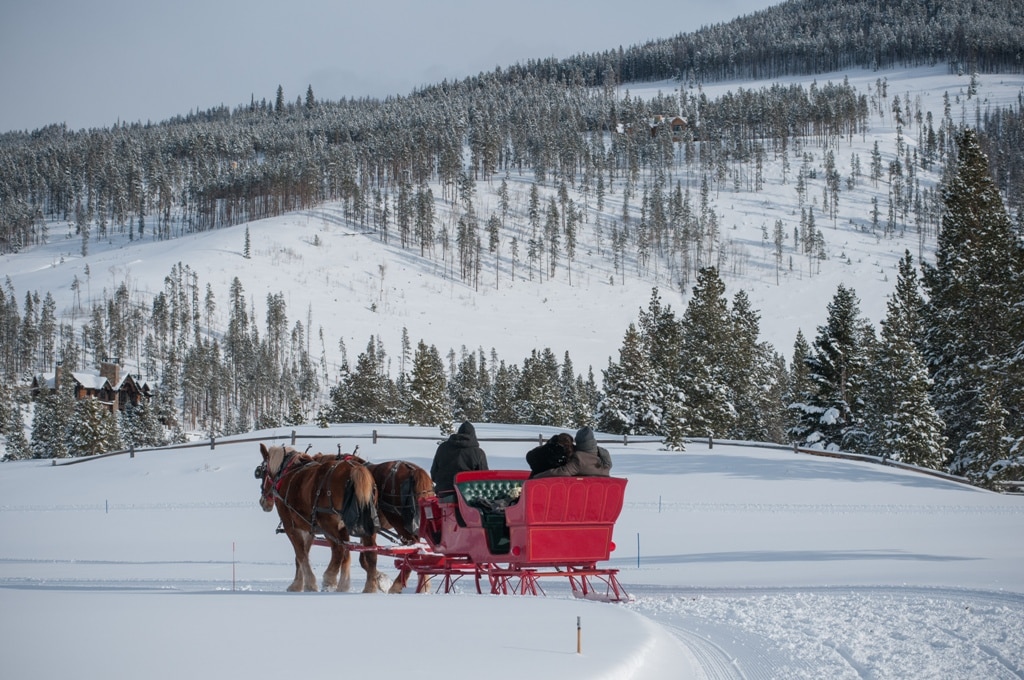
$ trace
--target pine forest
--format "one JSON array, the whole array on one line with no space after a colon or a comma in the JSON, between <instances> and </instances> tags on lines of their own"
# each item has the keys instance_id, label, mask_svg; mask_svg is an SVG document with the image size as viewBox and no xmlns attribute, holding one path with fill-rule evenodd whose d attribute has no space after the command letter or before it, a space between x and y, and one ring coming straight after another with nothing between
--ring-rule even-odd
<instances>
[{"instance_id":1,"label":"pine forest","mask_svg":"<svg viewBox=\"0 0 1024 680\"><path fill-rule=\"evenodd\" d=\"M598 261L611 286L636 276L650 285L608 366L580 365L542 343L524 356L502 356L492 347L439 347L431 337L368 335L354 348L322 332L322 310L289 308L283 293L253 300L240 277L219 294L196 268L184 262L165 272L163 289L144 296L127 285L99 290L88 277L70 282L75 300L63 306L46 290L16 290L9 277L0 287L0 426L9 459L83 456L126 447L160 446L195 433L218 436L287 425L340 422L436 425L443 434L461 420L596 428L605 433L661 436L672 450L694 437L772 442L864 453L961 475L982 486L1024 477L1024 143L1024 90L1012 101L992 103L976 93L986 75L1024 71L1024 4L1010 0L854 1L789 0L762 12L664 40L561 60L538 60L422 87L404 97L331 101L290 93L152 122L76 131L61 125L0 135L0 254L17 254L54 239L69 240L82 257L105 242L166 242L330 204L344 225L467 288L547 285L580 277ZM817 328L794 329L792 346L776 347L762 338L761 315L741 283L758 267L770 278L813 277L840 264L844 230L906 244L878 325L866 320L855 285L838 285ZM67 392L27 389L42 374L92 369L113 356L152 388L152 398L118 414ZM963 82L934 110L889 83L887 68L938 67ZM739 197L761 201L766 217L754 245L735 234L725 208ZM856 68L879 73L866 87L822 76ZM663 301L669 290L687 299L679 310ZM240 249L248 259L254 247L247 227ZM881 126L894 132L881 143L868 136ZM635 96L645 83L659 83L653 96Z\"/></svg>"}]
</instances>

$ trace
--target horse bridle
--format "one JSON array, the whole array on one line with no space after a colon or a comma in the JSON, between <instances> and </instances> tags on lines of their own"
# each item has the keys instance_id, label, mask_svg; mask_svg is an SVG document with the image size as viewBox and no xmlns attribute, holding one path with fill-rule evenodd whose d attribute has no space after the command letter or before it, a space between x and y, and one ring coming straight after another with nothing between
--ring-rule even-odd
<instances>
[{"instance_id":1,"label":"horse bridle","mask_svg":"<svg viewBox=\"0 0 1024 680\"><path fill-rule=\"evenodd\" d=\"M267 499L271 496L279 497L278 488L279 483L291 465L297 455L297 451L286 447L282 447L284 454L280 465L276 473L271 471L267 460L262 461L254 470L254 477L261 481L261 497Z\"/></svg>"}]
</instances>

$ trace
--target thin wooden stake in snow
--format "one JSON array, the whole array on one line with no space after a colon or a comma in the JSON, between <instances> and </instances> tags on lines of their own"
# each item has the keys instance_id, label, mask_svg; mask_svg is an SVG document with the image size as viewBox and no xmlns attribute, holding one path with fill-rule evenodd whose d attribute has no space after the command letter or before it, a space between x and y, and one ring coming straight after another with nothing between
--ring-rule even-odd
<instances>
[{"instance_id":1,"label":"thin wooden stake in snow","mask_svg":"<svg viewBox=\"0 0 1024 680\"><path fill-rule=\"evenodd\" d=\"M581 617L577 616L577 654L581 654Z\"/></svg>"}]
</instances>

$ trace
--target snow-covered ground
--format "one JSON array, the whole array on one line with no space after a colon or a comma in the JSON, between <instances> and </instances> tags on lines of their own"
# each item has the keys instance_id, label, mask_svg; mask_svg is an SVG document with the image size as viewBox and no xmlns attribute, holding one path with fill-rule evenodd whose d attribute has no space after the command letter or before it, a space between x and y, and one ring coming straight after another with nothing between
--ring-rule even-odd
<instances>
[{"instance_id":1,"label":"snow-covered ground","mask_svg":"<svg viewBox=\"0 0 1024 680\"><path fill-rule=\"evenodd\" d=\"M614 458L614 474L629 479L624 510L616 526L612 565L635 601L620 605L574 600L562 584L545 585L548 597L479 596L466 585L458 595L285 593L294 569L287 539L274 533L277 519L258 508L257 443L220 443L216 446L118 456L66 466L33 461L0 464L0 657L10 678L355 677L606 678L1024 678L1024 497L995 494L926 475L867 463L813 457L778 449L693 441L683 453L663 452L651 443L606 443ZM434 436L431 430L401 426L350 425L299 429L297 447L329 451L354 449L375 461L403 458L428 467L437 440L381 439L373 445L371 433ZM549 436L555 429L478 424L477 431L493 468L524 469L527 444L495 438ZM326 565L326 549L313 549L318 574ZM255 433L269 443L283 430ZM581 654L577 654L577 616L580 621ZM352 582L363 583L357 565Z\"/></svg>"}]
</instances>

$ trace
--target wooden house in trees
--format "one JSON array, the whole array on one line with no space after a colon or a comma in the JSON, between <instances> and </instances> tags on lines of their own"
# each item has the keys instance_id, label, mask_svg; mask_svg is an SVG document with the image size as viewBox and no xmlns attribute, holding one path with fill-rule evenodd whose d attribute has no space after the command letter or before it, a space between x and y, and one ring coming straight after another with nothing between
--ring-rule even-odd
<instances>
[{"instance_id":1,"label":"wooden house in trees","mask_svg":"<svg viewBox=\"0 0 1024 680\"><path fill-rule=\"evenodd\" d=\"M98 373L80 371L66 372L58 361L53 374L40 374L33 379L32 392L34 397L55 392L66 381L70 381L73 388L73 392L75 400L95 399L105 404L113 411L123 411L129 404L136 406L152 396L149 386L129 373L122 374L119 359L106 359L101 362Z\"/></svg>"},{"instance_id":2,"label":"wooden house in trees","mask_svg":"<svg viewBox=\"0 0 1024 680\"><path fill-rule=\"evenodd\" d=\"M686 119L678 115L672 116L657 115L652 118L650 129L651 136L654 137L663 129L667 130L671 137L673 142L682 142L688 124Z\"/></svg>"}]
</instances>

